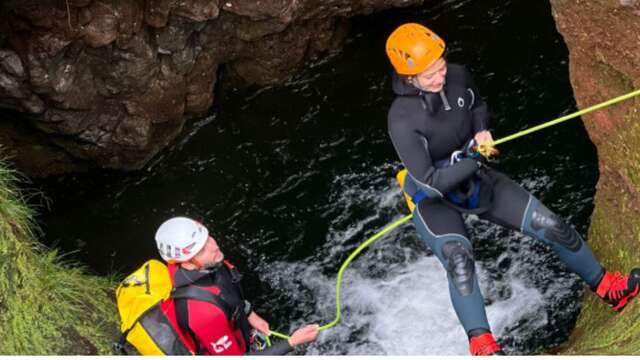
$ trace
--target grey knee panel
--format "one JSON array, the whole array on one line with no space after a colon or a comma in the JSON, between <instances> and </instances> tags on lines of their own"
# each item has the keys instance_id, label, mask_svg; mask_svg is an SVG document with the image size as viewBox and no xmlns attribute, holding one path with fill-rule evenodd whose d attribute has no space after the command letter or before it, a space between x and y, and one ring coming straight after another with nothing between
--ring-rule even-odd
<instances>
[{"instance_id":1,"label":"grey knee panel","mask_svg":"<svg viewBox=\"0 0 640 360\"><path fill-rule=\"evenodd\" d=\"M431 230L418 210L414 210L414 222L417 230L425 242L433 251L447 272L447 276L449 284L448 288L453 307L461 323L466 331L480 328L489 329L483 300L475 270L472 253L472 246L466 235L464 224L457 213L453 213L451 219L447 220L446 216L437 216L442 215L441 211L449 211L434 206L425 212L431 215L430 221L438 221L441 232L436 234ZM454 214L458 220L454 221Z\"/></svg>"},{"instance_id":2,"label":"grey knee panel","mask_svg":"<svg viewBox=\"0 0 640 360\"><path fill-rule=\"evenodd\" d=\"M532 198L525 215L524 224L524 231L529 233L534 236L541 238L549 243L556 243L573 252L579 251L582 245L582 240L575 230L569 225L534 198Z\"/></svg>"},{"instance_id":3,"label":"grey knee panel","mask_svg":"<svg viewBox=\"0 0 640 360\"><path fill-rule=\"evenodd\" d=\"M471 253L464 245L462 241L456 240L448 241L442 246L442 254L447 263L446 269L453 284L460 294L462 296L468 296L473 292L475 271L474 266L473 257Z\"/></svg>"},{"instance_id":4,"label":"grey knee panel","mask_svg":"<svg viewBox=\"0 0 640 360\"><path fill-rule=\"evenodd\" d=\"M448 225L443 234L436 234L430 229L417 209L414 212L414 221L417 230L425 242L432 250L443 265L448 274L451 290L456 293L456 296L451 295L453 300L457 296L464 297L468 297L474 293L474 290L478 288L475 276L475 268L473 259L471 243L466 236L464 226L461 220L459 220L459 214L455 213L458 221L451 220ZM438 220L447 221L446 217ZM480 302L482 302L481 296L478 296ZM432 218L435 215L432 209ZM441 223L440 226L447 225Z\"/></svg>"}]
</instances>

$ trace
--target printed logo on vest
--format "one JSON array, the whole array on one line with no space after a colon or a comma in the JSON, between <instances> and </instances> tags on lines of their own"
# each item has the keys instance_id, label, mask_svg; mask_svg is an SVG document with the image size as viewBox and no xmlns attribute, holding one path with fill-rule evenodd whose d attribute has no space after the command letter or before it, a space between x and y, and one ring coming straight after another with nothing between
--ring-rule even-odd
<instances>
[{"instance_id":1,"label":"printed logo on vest","mask_svg":"<svg viewBox=\"0 0 640 360\"><path fill-rule=\"evenodd\" d=\"M465 103L463 98L461 97L459 97L457 101L458 105L460 108L464 107L464 105Z\"/></svg>"},{"instance_id":2,"label":"printed logo on vest","mask_svg":"<svg viewBox=\"0 0 640 360\"><path fill-rule=\"evenodd\" d=\"M215 343L211 341L211 345L215 353L220 353L226 350L230 347L231 347L232 343L227 335L226 335L218 339Z\"/></svg>"}]
</instances>

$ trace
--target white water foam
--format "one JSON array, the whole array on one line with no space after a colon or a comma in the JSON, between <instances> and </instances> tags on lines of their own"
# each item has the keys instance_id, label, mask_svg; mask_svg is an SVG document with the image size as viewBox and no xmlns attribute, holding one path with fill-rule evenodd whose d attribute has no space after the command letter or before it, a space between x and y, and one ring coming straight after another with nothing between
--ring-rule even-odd
<instances>
[{"instance_id":1,"label":"white water foam","mask_svg":"<svg viewBox=\"0 0 640 360\"><path fill-rule=\"evenodd\" d=\"M394 231L362 253L344 272L342 288L342 320L335 327L323 332L318 341L307 348L307 354L384 355L468 355L468 341L450 302L446 272L435 256L426 257L401 240L404 234L414 232L410 224L407 229ZM370 231L375 220L386 219L390 222L400 216L394 208L401 194L393 182L368 180L390 170L388 165L366 174L350 174L339 177L333 182L336 187L331 204L335 218L326 237L326 242L314 258L304 262L270 264L266 276L283 291L290 293L300 292L302 286L307 294L312 294L313 301L306 297L299 299L311 314L310 318L298 320L289 326L290 331L305 323L314 322L326 324L335 317L335 286L338 267L353 248L364 240L364 231ZM492 330L499 338L506 330L511 338L525 336L549 323L544 306L555 296L547 290L545 294L530 285L518 262L527 261L527 255L511 258L512 264L498 280L492 278L481 262L475 263L483 294L491 296L495 288L507 289L507 295L492 299L486 310ZM480 237L495 237L496 225L478 226L480 232L474 234ZM352 209L359 206L372 209L360 221L353 221ZM512 255L508 252L501 255L496 262ZM477 218L471 216L467 223L478 222ZM521 324L527 324L523 331Z\"/></svg>"},{"instance_id":2,"label":"white water foam","mask_svg":"<svg viewBox=\"0 0 640 360\"><path fill-rule=\"evenodd\" d=\"M391 268L383 279L371 278L358 265L347 269L343 277L342 292L342 320L337 326L322 333L320 340L307 349L309 354L386 355L468 355L468 342L463 329L459 323L450 302L446 273L436 257L426 257L412 263L391 265L379 264ZM520 279L506 276L504 285L511 289L511 295L507 300L497 301L487 307L487 314L494 333L499 337L504 329L521 321L534 319L540 326L547 321L545 316L540 316L540 310L545 304L544 298L538 290L526 287ZM333 319L335 312L335 276L323 277L321 269L314 265L280 263L274 269L283 274L300 274L297 282L314 293L317 318L304 320L326 323ZM481 284L484 272L478 267ZM295 322L290 331L303 323ZM288 289L294 292L296 287Z\"/></svg>"}]
</instances>

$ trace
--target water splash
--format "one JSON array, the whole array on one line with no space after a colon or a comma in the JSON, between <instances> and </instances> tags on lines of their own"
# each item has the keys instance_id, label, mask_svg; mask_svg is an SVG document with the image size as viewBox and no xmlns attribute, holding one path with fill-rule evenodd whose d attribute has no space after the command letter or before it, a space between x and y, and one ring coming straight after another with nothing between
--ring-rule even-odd
<instances>
[{"instance_id":1,"label":"water splash","mask_svg":"<svg viewBox=\"0 0 640 360\"><path fill-rule=\"evenodd\" d=\"M361 355L365 354L400 355L468 355L468 341L450 303L446 273L436 257L427 257L424 248L414 234L413 225L408 225L375 243L355 260L343 275L342 294L342 320L337 326L322 333L320 340L307 348L307 354ZM372 224L398 217L397 202L402 201L400 192L387 175L383 180L374 175L387 173L396 167L388 164L365 172L342 175L335 178L330 203L336 215L325 243L316 256L299 262L277 262L268 266L265 276L278 291L290 294L299 307L305 308L306 317L291 324L290 331L307 322L327 323L335 317L335 288L337 268L346 257L372 230ZM531 239L469 216L466 220L476 241L476 250L497 247L493 255L480 256L476 269L487 304L487 314L493 330L500 340L505 339L505 349L513 353L527 353L539 345L528 340L553 324L554 316L548 316L550 304L575 295L566 287L552 285L563 283L541 265L554 263L553 255ZM536 180L528 179L525 183L536 188L543 187L551 180L543 177ZM531 278L531 271L542 277L536 280ZM359 218L354 214L368 208ZM537 272L532 267L543 268Z\"/></svg>"}]
</instances>

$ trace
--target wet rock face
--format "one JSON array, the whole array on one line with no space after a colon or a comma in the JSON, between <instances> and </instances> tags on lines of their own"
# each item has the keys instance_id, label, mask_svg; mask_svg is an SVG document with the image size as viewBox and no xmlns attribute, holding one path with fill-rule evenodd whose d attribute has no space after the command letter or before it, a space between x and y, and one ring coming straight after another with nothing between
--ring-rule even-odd
<instances>
[{"instance_id":1,"label":"wet rock face","mask_svg":"<svg viewBox=\"0 0 640 360\"><path fill-rule=\"evenodd\" d=\"M628 272L631 268L639 266L640 252L637 241L640 236L640 139L640 99L636 98L593 113L583 117L585 126L598 151L600 175L598 182L588 241L594 252L607 270ZM551 0L558 30L564 38L569 50L571 80L578 107L583 108L629 92L640 87L640 0ZM571 354L635 354L640 345L638 340L640 333L635 329L629 327L627 322L640 317L640 303L630 304L619 317L613 317L595 296L587 295L575 330L568 344L563 351Z\"/></svg>"},{"instance_id":2,"label":"wet rock face","mask_svg":"<svg viewBox=\"0 0 640 360\"><path fill-rule=\"evenodd\" d=\"M45 134L54 147L43 147L42 157L55 148L61 149L67 158L81 159L100 167L129 170L140 168L180 132L186 119L205 114L212 105L218 67L223 64L235 79L247 84L267 85L281 82L306 63L339 49L348 27L347 17L395 7L420 4L423 0L170 0L123 1L100 0L8 0L0 4L0 108L9 108L24 114L21 119ZM61 166L54 166L51 171L58 172Z\"/></svg>"}]
</instances>

